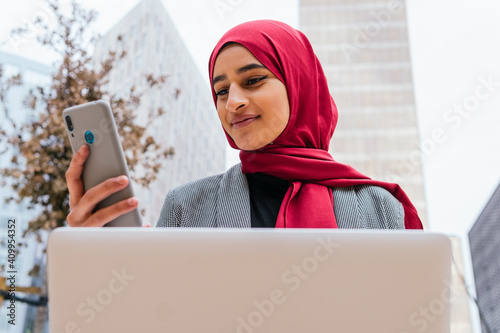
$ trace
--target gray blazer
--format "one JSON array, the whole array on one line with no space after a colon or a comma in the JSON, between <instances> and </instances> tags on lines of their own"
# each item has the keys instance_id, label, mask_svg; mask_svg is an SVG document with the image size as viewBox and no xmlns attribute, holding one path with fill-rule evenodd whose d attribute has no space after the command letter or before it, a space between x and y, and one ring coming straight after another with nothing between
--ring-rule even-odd
<instances>
[{"instance_id":1,"label":"gray blazer","mask_svg":"<svg viewBox=\"0 0 500 333\"><path fill-rule=\"evenodd\" d=\"M171 190L166 196L160 216L156 227L208 227L231 228L251 228L251 219L249 189L246 177L241 170L241 164L237 164L224 173L191 182ZM333 188L334 213L339 228L404 229L404 209L400 202L387 191L381 187L369 185L358 185L350 187Z\"/></svg>"}]
</instances>

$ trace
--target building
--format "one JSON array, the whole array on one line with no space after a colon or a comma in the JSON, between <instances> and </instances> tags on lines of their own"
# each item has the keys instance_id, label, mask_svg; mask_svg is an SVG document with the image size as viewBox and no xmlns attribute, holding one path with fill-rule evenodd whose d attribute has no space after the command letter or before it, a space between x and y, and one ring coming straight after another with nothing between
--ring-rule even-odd
<instances>
[{"instance_id":1,"label":"building","mask_svg":"<svg viewBox=\"0 0 500 333\"><path fill-rule=\"evenodd\" d=\"M153 127L148 129L153 136L167 147L172 146L175 150L175 155L167 160L158 176L158 180L146 190L135 187L140 203L140 208L147 212L143 220L155 225L166 194L169 189L187 182L225 171L226 140L215 110L207 78L201 75L160 0L143 0L98 41L95 48L95 59L100 60L105 59L109 51L115 51L122 48L127 52L127 56L119 61L110 74L108 90L114 94L125 96L132 86L141 87L144 83L143 76L148 73L163 74L168 75L166 84L160 89L153 90L142 98L139 118L144 118L150 108L161 106L167 112L155 121Z\"/></svg>"},{"instance_id":2,"label":"building","mask_svg":"<svg viewBox=\"0 0 500 333\"><path fill-rule=\"evenodd\" d=\"M452 256L453 256L451 277L450 286L451 291L450 310L451 323L450 332L453 333L469 333L473 332L473 327L471 319L471 314L469 306L470 297L465 278L465 270L463 252L463 246L462 246L460 237L451 236L450 239L452 246Z\"/></svg>"},{"instance_id":3,"label":"building","mask_svg":"<svg viewBox=\"0 0 500 333\"><path fill-rule=\"evenodd\" d=\"M337 105L339 112L338 124L330 146L330 152L337 161L352 165L361 172L377 180L396 182L405 190L415 206L425 226L427 222L422 171L422 160L419 145L419 134L417 121L409 43L405 0L300 0L300 29L309 39L322 65L328 80L330 91Z\"/></svg>"},{"instance_id":4,"label":"building","mask_svg":"<svg viewBox=\"0 0 500 333\"><path fill-rule=\"evenodd\" d=\"M8 263L8 237L7 228L9 220L15 221L16 231L15 239L17 248L20 252L15 257L14 268L17 287L41 286L43 282L44 268L44 257L42 252L45 244L37 242L34 237L22 237L22 233L27 227L30 220L36 216L37 211L30 211L26 209L27 205L11 203L6 203L5 199L14 195L13 190L8 186L0 188L0 263ZM24 102L30 90L40 86L46 88L50 85L52 77L52 68L48 66L0 51L0 61L3 71L3 81L17 74L21 74L22 85L12 87L5 96L5 104L0 104L0 129L12 134L12 127L7 117L18 125L36 119L37 113L25 106ZM6 319L8 301L4 301L0 311L2 318L0 322L0 332L11 333L32 331L37 309L16 300L16 325L10 325ZM9 167L12 156L17 153L12 147L6 146L4 141L0 141L0 150L2 154L0 161L0 168ZM41 264L40 278L32 278L27 274L35 264ZM0 271L0 275L5 276L10 267L6 267ZM17 296L26 297L25 293L16 293ZM38 295L33 298L38 299ZM19 243L24 244L20 247Z\"/></svg>"},{"instance_id":5,"label":"building","mask_svg":"<svg viewBox=\"0 0 500 333\"><path fill-rule=\"evenodd\" d=\"M351 165L361 172L374 179L398 183L408 195L415 206L424 225L428 228L421 155L426 151L421 148L415 101L406 9L406 1L400 0L300 0L299 16L300 29L309 39L322 65L328 80L330 90L339 110L338 125L330 145L330 152L337 161ZM458 296L451 300L451 333L465 333L471 331L471 324L467 290L463 280L462 251L459 239L452 238L454 262L451 286Z\"/></svg>"},{"instance_id":6,"label":"building","mask_svg":"<svg viewBox=\"0 0 500 333\"><path fill-rule=\"evenodd\" d=\"M500 225L500 185L499 185L486 205L473 226L469 232L469 238L473 269L476 288L477 302L481 318L483 333L487 333L500 332Z\"/></svg>"}]
</instances>

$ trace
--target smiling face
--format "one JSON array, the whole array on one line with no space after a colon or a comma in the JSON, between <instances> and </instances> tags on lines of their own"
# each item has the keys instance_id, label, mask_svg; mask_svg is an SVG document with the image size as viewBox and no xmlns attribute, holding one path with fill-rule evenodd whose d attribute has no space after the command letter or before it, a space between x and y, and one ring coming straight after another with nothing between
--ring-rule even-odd
<instances>
[{"instance_id":1,"label":"smiling face","mask_svg":"<svg viewBox=\"0 0 500 333\"><path fill-rule=\"evenodd\" d=\"M226 131L240 149L249 151L261 148L274 141L283 131L287 126L290 115L290 111L286 87L277 77L260 62L244 47L239 44L231 44L221 50L214 64L213 79L213 86L217 99L217 107L218 115L223 126Z\"/></svg>"}]
</instances>

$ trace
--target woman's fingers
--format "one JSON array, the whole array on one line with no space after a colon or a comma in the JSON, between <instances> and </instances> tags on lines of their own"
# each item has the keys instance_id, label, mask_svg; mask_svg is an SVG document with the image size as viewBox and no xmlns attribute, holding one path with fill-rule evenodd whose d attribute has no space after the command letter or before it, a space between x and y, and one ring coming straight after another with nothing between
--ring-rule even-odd
<instances>
[{"instance_id":1,"label":"woman's fingers","mask_svg":"<svg viewBox=\"0 0 500 333\"><path fill-rule=\"evenodd\" d=\"M83 166L89 154L89 149L86 145L82 145L75 155L74 155L66 172L66 179L68 188L70 195L70 208L76 206L84 194L84 190L83 183L81 177L83 169Z\"/></svg>"},{"instance_id":2,"label":"woman's fingers","mask_svg":"<svg viewBox=\"0 0 500 333\"><path fill-rule=\"evenodd\" d=\"M102 227L107 223L124 214L136 209L138 205L138 201L135 197L131 197L104 208L99 209L98 211L94 213L89 215L82 219L80 219L75 215L75 211L73 211L67 216L67 220L70 227Z\"/></svg>"},{"instance_id":3,"label":"woman's fingers","mask_svg":"<svg viewBox=\"0 0 500 333\"><path fill-rule=\"evenodd\" d=\"M83 226L90 227L101 227L118 217L135 209L138 205L138 200L134 197L126 199L107 207L101 209L92 215L85 221Z\"/></svg>"},{"instance_id":4,"label":"woman's fingers","mask_svg":"<svg viewBox=\"0 0 500 333\"><path fill-rule=\"evenodd\" d=\"M128 178L122 175L117 177L111 178L97 185L90 189L82 196L80 200L75 206L71 208L70 215L68 215L68 223L76 223L85 221L94 213L92 213L97 204L111 195L125 188L128 184Z\"/></svg>"}]
</instances>

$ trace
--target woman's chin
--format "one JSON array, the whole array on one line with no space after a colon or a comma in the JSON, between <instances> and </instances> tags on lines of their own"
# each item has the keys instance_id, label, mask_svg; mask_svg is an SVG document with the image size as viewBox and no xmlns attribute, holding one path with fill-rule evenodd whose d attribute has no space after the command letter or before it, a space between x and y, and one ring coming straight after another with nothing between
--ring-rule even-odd
<instances>
[{"instance_id":1,"label":"woman's chin","mask_svg":"<svg viewBox=\"0 0 500 333\"><path fill-rule=\"evenodd\" d=\"M254 151L264 147L266 145L264 144L260 144L253 142L239 142L235 141L236 144L239 149L245 151Z\"/></svg>"}]
</instances>

